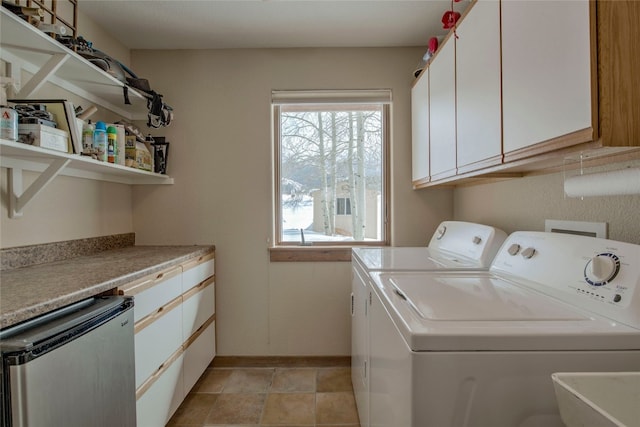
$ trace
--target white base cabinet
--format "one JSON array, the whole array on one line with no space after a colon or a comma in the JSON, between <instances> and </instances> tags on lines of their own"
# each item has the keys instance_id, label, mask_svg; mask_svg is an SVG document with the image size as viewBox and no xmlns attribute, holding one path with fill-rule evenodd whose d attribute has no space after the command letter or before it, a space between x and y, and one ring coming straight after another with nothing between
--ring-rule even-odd
<instances>
[{"instance_id":1,"label":"white base cabinet","mask_svg":"<svg viewBox=\"0 0 640 427\"><path fill-rule=\"evenodd\" d=\"M137 400L136 408L137 414L137 427L160 427L165 425L180 405L184 398L183 366L184 354L179 354L177 358L167 365L163 371L144 393Z\"/></svg>"},{"instance_id":2,"label":"white base cabinet","mask_svg":"<svg viewBox=\"0 0 640 427\"><path fill-rule=\"evenodd\" d=\"M180 348L183 342L181 326L182 310L181 304L174 304L173 307L162 307L161 316L144 328L135 332L135 363L136 389L138 389L153 373L162 368L165 362L174 352Z\"/></svg>"},{"instance_id":3,"label":"white base cabinet","mask_svg":"<svg viewBox=\"0 0 640 427\"><path fill-rule=\"evenodd\" d=\"M211 253L151 276L143 278L120 288L124 295L134 295L136 387L138 427L160 427L166 424L199 378L215 357L215 279L214 254Z\"/></svg>"},{"instance_id":4,"label":"white base cabinet","mask_svg":"<svg viewBox=\"0 0 640 427\"><path fill-rule=\"evenodd\" d=\"M185 395L190 391L212 360L215 353L215 320L210 323L203 325L198 336L191 342L189 346L185 348L184 355L184 391Z\"/></svg>"}]
</instances>

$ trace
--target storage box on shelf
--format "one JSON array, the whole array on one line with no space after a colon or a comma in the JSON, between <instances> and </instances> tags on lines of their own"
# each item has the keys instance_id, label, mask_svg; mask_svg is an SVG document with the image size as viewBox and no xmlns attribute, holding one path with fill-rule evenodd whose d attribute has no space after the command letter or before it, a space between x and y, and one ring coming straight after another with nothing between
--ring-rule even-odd
<instances>
[{"instance_id":1,"label":"storage box on shelf","mask_svg":"<svg viewBox=\"0 0 640 427\"><path fill-rule=\"evenodd\" d=\"M518 177L531 173L551 172L563 169L566 158L581 157L585 166L619 161L640 156L640 86L634 83L634 77L640 73L640 60L633 47L640 42L640 30L636 24L640 16L640 3L631 1L587 1L547 3L527 2L502 2L498 14L496 1L474 0L458 23L458 38L449 37L439 49L455 48L455 79L453 84L456 94L456 139L445 149L441 140L435 142L433 106L434 86L428 88L429 98L418 102L431 102L430 139L430 176L414 176L413 183L414 188ZM438 174L436 153L456 152L456 174ZM448 57L439 58L437 52L423 75ZM500 36L485 40L491 34L485 29L489 21ZM496 70L496 55L485 52L497 46L501 62ZM450 169L450 154L444 161L446 171ZM543 15L547 25L543 28L537 25ZM414 165L424 164L425 159L413 159ZM472 46L483 40L483 48L479 50ZM478 16L483 16L483 26L476 25ZM475 99L480 97L483 103L474 107ZM496 99L500 115L495 113ZM473 120L484 116L480 124ZM419 156L424 150L413 150ZM434 84L432 72L429 83Z\"/></svg>"},{"instance_id":2,"label":"storage box on shelf","mask_svg":"<svg viewBox=\"0 0 640 427\"><path fill-rule=\"evenodd\" d=\"M137 404L137 425L141 427L165 425L215 356L215 281L214 252L162 272L143 278L124 286L120 290L124 295L134 295L135 345Z\"/></svg>"}]
</instances>

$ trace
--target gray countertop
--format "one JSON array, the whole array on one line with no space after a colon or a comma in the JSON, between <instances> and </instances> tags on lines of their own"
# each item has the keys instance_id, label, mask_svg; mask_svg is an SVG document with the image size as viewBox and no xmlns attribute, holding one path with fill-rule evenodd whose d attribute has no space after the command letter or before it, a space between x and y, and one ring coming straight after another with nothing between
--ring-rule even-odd
<instances>
[{"instance_id":1,"label":"gray countertop","mask_svg":"<svg viewBox=\"0 0 640 427\"><path fill-rule=\"evenodd\" d=\"M78 257L68 260L49 263L0 272L0 329L123 285L139 278L184 262L190 259L212 252L215 246L131 246L123 248L105 251L94 255Z\"/></svg>"}]
</instances>

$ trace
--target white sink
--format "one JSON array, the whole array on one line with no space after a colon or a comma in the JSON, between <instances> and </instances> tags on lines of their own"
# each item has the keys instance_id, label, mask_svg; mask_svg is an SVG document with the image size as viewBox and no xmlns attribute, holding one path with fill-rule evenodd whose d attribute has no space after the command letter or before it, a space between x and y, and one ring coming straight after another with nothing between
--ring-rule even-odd
<instances>
[{"instance_id":1,"label":"white sink","mask_svg":"<svg viewBox=\"0 0 640 427\"><path fill-rule=\"evenodd\" d=\"M574 373L553 373L552 378L562 420L568 427L627 427L640 426L640 372L578 372Z\"/></svg>"}]
</instances>

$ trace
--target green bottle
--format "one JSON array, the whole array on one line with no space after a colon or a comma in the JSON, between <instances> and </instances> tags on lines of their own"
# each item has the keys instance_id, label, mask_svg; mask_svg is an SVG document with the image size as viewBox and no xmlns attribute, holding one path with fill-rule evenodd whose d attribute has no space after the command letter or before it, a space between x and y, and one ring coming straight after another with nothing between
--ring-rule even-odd
<instances>
[{"instance_id":1,"label":"green bottle","mask_svg":"<svg viewBox=\"0 0 640 427\"><path fill-rule=\"evenodd\" d=\"M109 126L107 129L107 143L108 163L117 163L117 154L118 156L117 149L117 129L113 126Z\"/></svg>"}]
</instances>

